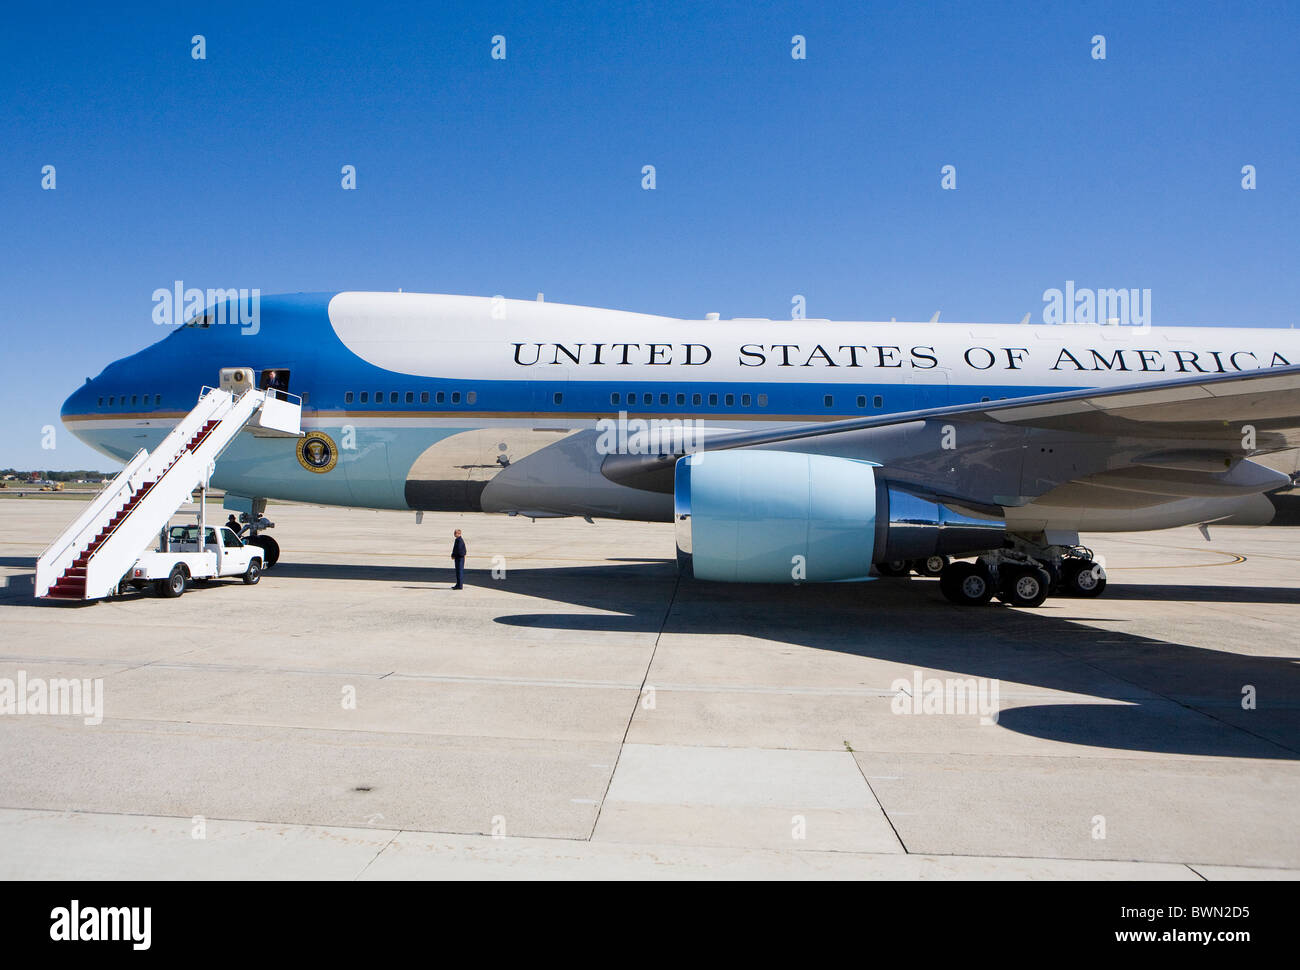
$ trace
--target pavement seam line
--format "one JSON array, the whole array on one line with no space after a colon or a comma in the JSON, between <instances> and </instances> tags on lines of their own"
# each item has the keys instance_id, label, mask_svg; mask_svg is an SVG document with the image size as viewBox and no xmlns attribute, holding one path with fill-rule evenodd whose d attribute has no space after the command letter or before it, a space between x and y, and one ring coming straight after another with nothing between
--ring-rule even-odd
<instances>
[{"instance_id":1,"label":"pavement seam line","mask_svg":"<svg viewBox=\"0 0 1300 970\"><path fill-rule=\"evenodd\" d=\"M1216 865L1231 866L1264 873L1273 871L1292 872L1291 868L1284 866L1238 865L1227 863L1189 863L1173 860L1112 859L1076 856L1031 856L1012 854L985 855L968 853L931 851L912 854L918 858L1004 860L1039 862L1070 862L1101 865L1174 866L1192 871L1203 881L1211 881L1196 870L1195 866ZM82 816L108 818L189 820L190 816L135 812L112 812L78 809L50 809L0 805L0 812L34 813L39 815ZM351 830L366 830L356 825L310 822L290 823L269 819L251 819L213 816L208 820L255 825L268 825L297 829L341 828ZM388 843L408 831L415 835L428 835L456 839L491 838L487 834L479 832L415 829L407 827L395 830ZM802 848L793 850L797 854L812 857L823 855L855 855L897 859L897 853L859 850ZM654 844L663 847L728 851L737 850L732 846L670 842ZM578 838L541 835L517 836L521 841L582 843L590 840ZM792 850L756 847L746 851L784 855ZM648 844L624 839L615 839L601 844L641 846Z\"/></svg>"},{"instance_id":2,"label":"pavement seam line","mask_svg":"<svg viewBox=\"0 0 1300 970\"><path fill-rule=\"evenodd\" d=\"M404 830L398 829L389 839L354 877L352 881L358 881L383 852L391 845L396 838L402 834Z\"/></svg>"},{"instance_id":3,"label":"pavement seam line","mask_svg":"<svg viewBox=\"0 0 1300 970\"><path fill-rule=\"evenodd\" d=\"M845 751L853 761L881 812L890 826L904 853L910 855L909 851L896 826L867 777L863 768L852 751Z\"/></svg>"},{"instance_id":4,"label":"pavement seam line","mask_svg":"<svg viewBox=\"0 0 1300 970\"><path fill-rule=\"evenodd\" d=\"M605 789L599 801L594 819L586 841L592 841L596 828L620 761L623 750L647 683L660 640L672 611L681 583L681 575L680 570L677 575L658 631L648 659L641 683L636 693L631 711L613 763Z\"/></svg>"}]
</instances>

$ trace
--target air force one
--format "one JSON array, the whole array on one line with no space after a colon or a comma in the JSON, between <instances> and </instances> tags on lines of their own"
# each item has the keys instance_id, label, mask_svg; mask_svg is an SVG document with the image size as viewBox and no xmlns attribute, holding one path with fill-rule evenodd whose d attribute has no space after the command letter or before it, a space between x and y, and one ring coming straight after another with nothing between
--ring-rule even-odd
<instances>
[{"instance_id":1,"label":"air force one","mask_svg":"<svg viewBox=\"0 0 1300 970\"><path fill-rule=\"evenodd\" d=\"M279 546L258 529L267 498L380 509L483 512L675 522L679 564L698 579L737 582L845 582L915 570L940 576L942 592L955 603L1039 606L1050 592L1093 597L1105 588L1105 570L1079 542L1079 532L1146 530L1216 522L1263 524L1274 514L1267 493L1292 485L1300 442L1300 336L1289 330L859 322L684 319L542 302L428 294L345 292L261 298L256 326L242 326L233 301L214 302L148 349L109 365L69 397L61 415L80 440L124 463L157 445L192 411L200 388L234 374L244 388L301 399L301 434L296 437L236 433L215 460L210 483L227 491L227 507L247 511L272 566Z\"/></svg>"}]
</instances>

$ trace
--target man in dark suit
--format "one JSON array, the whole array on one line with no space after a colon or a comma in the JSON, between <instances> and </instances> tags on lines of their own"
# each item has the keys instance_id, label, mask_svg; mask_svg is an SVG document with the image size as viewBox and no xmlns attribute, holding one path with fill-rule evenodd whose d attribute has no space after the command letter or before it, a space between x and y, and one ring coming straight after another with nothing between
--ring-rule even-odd
<instances>
[{"instance_id":1,"label":"man in dark suit","mask_svg":"<svg viewBox=\"0 0 1300 970\"><path fill-rule=\"evenodd\" d=\"M456 573L456 584L452 589L463 590L464 565L467 549L466 544L462 536L461 530L456 529L454 533L455 538L451 555L454 562Z\"/></svg>"}]
</instances>

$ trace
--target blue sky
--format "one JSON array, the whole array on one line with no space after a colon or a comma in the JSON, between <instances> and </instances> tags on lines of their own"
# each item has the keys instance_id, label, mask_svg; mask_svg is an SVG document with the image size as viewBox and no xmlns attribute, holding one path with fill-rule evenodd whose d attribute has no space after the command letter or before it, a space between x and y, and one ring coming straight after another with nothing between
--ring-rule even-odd
<instances>
[{"instance_id":1,"label":"blue sky","mask_svg":"<svg viewBox=\"0 0 1300 970\"><path fill-rule=\"evenodd\" d=\"M1065 285L1151 288L1155 324L1288 326L1300 321L1300 5L1292 3L853 3L332 4L32 5L9 8L0 45L0 343L4 358L0 467L112 467L58 424L60 403L87 376L164 335L150 320L152 291L178 280L197 287L259 287L263 293L384 288L534 298L683 316L789 316L791 296L804 294L809 317L1010 321L1041 312L1043 290ZM57 449L41 450L41 426L58 425ZM341 190L342 165L357 166L357 191ZM940 167L956 166L957 190L940 190ZM1240 170L1256 165L1259 188L1243 192ZM790 58L792 35L807 37L807 60ZM57 189L41 190L41 167L56 165ZM205 35L207 60L191 58L192 35ZM1093 34L1106 36L1106 60L1090 57ZM640 188L644 164L656 166L657 189ZM494 34L506 36L506 60L490 58Z\"/></svg>"}]
</instances>

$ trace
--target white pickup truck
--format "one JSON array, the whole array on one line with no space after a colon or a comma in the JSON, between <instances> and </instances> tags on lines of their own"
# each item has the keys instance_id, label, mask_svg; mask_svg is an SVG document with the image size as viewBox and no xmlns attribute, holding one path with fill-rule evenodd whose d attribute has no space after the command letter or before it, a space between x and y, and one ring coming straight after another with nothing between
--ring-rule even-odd
<instances>
[{"instance_id":1,"label":"white pickup truck","mask_svg":"<svg viewBox=\"0 0 1300 970\"><path fill-rule=\"evenodd\" d=\"M180 597L192 581L239 576L247 586L256 584L261 577L264 551L260 547L246 544L228 527L206 526L206 541L201 551L198 544L199 525L172 525L168 531L167 542L157 551L143 553L123 579L137 590L151 582L159 595L170 597Z\"/></svg>"}]
</instances>

